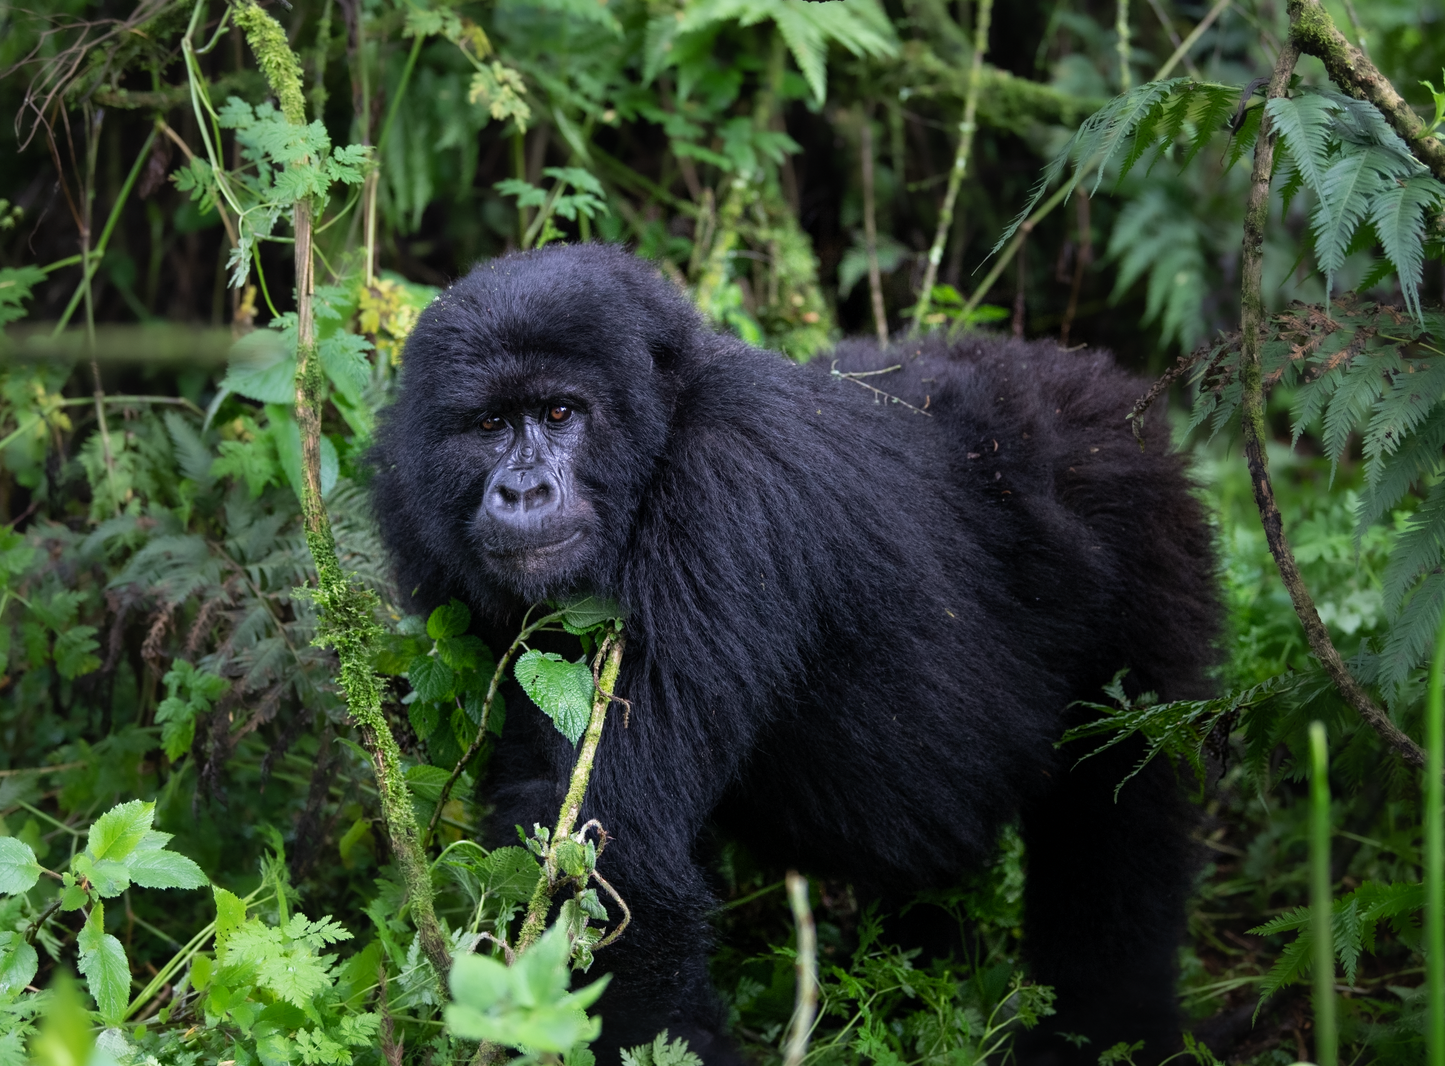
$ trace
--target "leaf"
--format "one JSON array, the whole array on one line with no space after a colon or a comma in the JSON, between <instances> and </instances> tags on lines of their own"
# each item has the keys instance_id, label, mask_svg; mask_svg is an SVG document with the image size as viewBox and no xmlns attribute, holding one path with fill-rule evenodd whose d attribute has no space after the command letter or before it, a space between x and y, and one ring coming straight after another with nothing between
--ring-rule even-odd
<instances>
[{"instance_id":1,"label":"leaf","mask_svg":"<svg viewBox=\"0 0 1445 1066\"><path fill-rule=\"evenodd\" d=\"M447 604L439 606L432 611L426 623L427 635L434 640L462 635L467 632L471 621L471 613L468 607L459 600L454 598Z\"/></svg>"},{"instance_id":2,"label":"leaf","mask_svg":"<svg viewBox=\"0 0 1445 1066\"><path fill-rule=\"evenodd\" d=\"M142 841L150 830L154 814L154 803L133 800L114 807L101 816L91 827L88 834L86 850L93 860L109 859L113 861L124 861Z\"/></svg>"},{"instance_id":3,"label":"leaf","mask_svg":"<svg viewBox=\"0 0 1445 1066\"><path fill-rule=\"evenodd\" d=\"M129 1000L130 984L130 971L123 947L117 938L104 932L104 909L102 904L96 903L92 907L88 918L78 937L79 957L78 968L87 979L87 983L103 1020L109 1025L119 1025Z\"/></svg>"},{"instance_id":4,"label":"leaf","mask_svg":"<svg viewBox=\"0 0 1445 1066\"><path fill-rule=\"evenodd\" d=\"M563 625L571 634L581 635L601 624L617 619L625 619L626 611L615 601L595 595L591 595L563 604L559 607L563 613Z\"/></svg>"},{"instance_id":5,"label":"leaf","mask_svg":"<svg viewBox=\"0 0 1445 1066\"><path fill-rule=\"evenodd\" d=\"M1266 101L1265 108L1293 163L1308 187L1323 199L1332 125L1331 115L1340 108L1338 103L1329 97L1314 92L1302 92L1292 97L1276 97Z\"/></svg>"},{"instance_id":6,"label":"leaf","mask_svg":"<svg viewBox=\"0 0 1445 1066\"><path fill-rule=\"evenodd\" d=\"M0 933L0 998L16 994L32 982L38 970L38 955L34 947L18 932L7 930Z\"/></svg>"},{"instance_id":7,"label":"leaf","mask_svg":"<svg viewBox=\"0 0 1445 1066\"><path fill-rule=\"evenodd\" d=\"M1325 303L1329 302L1334 276L1343 265L1351 238L1363 220L1369 215L1373 198L1384 189L1390 157L1379 148L1368 147L1343 154L1331 163L1322 175L1320 194L1312 219L1315 238L1315 254L1320 267L1326 274Z\"/></svg>"},{"instance_id":8,"label":"leaf","mask_svg":"<svg viewBox=\"0 0 1445 1066\"><path fill-rule=\"evenodd\" d=\"M137 851L126 862L132 882L142 887L164 889L174 888L193 889L204 887L208 882L208 878L194 861L187 857L171 851L158 849Z\"/></svg>"},{"instance_id":9,"label":"leaf","mask_svg":"<svg viewBox=\"0 0 1445 1066\"><path fill-rule=\"evenodd\" d=\"M53 653L56 669L62 678L69 680L94 671L101 666L101 660L93 653L100 647L95 639L97 631L93 625L72 626L57 634Z\"/></svg>"},{"instance_id":10,"label":"leaf","mask_svg":"<svg viewBox=\"0 0 1445 1066\"><path fill-rule=\"evenodd\" d=\"M217 912L215 940L218 952L222 951L230 938L246 922L246 907L244 901L229 891L214 885L212 889Z\"/></svg>"},{"instance_id":11,"label":"leaf","mask_svg":"<svg viewBox=\"0 0 1445 1066\"><path fill-rule=\"evenodd\" d=\"M0 894L18 895L27 891L38 882L42 870L31 847L14 837L0 837Z\"/></svg>"},{"instance_id":12,"label":"leaf","mask_svg":"<svg viewBox=\"0 0 1445 1066\"><path fill-rule=\"evenodd\" d=\"M514 846L494 849L478 866L478 873L482 880L482 888L489 895L507 902L524 902L529 900L536 887L540 868L535 858L525 849Z\"/></svg>"},{"instance_id":13,"label":"leaf","mask_svg":"<svg viewBox=\"0 0 1445 1066\"><path fill-rule=\"evenodd\" d=\"M1371 220L1387 257L1394 266L1399 278L1407 310L1418 319L1422 315L1418 291L1423 272L1423 243L1426 211L1438 209L1445 196L1445 187L1430 177L1418 175L1399 182L1376 196L1371 207Z\"/></svg>"},{"instance_id":14,"label":"leaf","mask_svg":"<svg viewBox=\"0 0 1445 1066\"><path fill-rule=\"evenodd\" d=\"M457 680L455 672L438 657L427 656L414 662L407 676L413 688L420 699L433 702L439 702L449 700L453 697Z\"/></svg>"},{"instance_id":15,"label":"leaf","mask_svg":"<svg viewBox=\"0 0 1445 1066\"><path fill-rule=\"evenodd\" d=\"M591 715L592 697L592 675L585 662L568 663L557 653L529 650L518 658L514 672L518 683L539 708L552 719L558 731L575 745L586 729Z\"/></svg>"},{"instance_id":16,"label":"leaf","mask_svg":"<svg viewBox=\"0 0 1445 1066\"><path fill-rule=\"evenodd\" d=\"M262 403L285 404L294 403L296 359L277 330L257 329L237 341L230 349L228 371L221 383L222 388Z\"/></svg>"}]
</instances>

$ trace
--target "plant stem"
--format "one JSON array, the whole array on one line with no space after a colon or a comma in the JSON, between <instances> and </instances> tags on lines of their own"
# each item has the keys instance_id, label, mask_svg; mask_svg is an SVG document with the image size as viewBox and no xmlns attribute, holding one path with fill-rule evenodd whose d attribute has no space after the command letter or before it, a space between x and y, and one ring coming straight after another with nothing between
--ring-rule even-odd
<instances>
[{"instance_id":1,"label":"plant stem","mask_svg":"<svg viewBox=\"0 0 1445 1066\"><path fill-rule=\"evenodd\" d=\"M1267 542L1311 649L1343 697L1409 765L1418 768L1425 764L1424 751L1397 727L1348 670L1323 623L1286 538L1268 470L1264 398L1260 350L1267 323L1263 294L1263 246L1276 139L1268 113L1261 119L1244 222L1241 294L1241 417L1245 451L1254 495ZM1266 93L1266 100L1283 96L1301 51L1292 37L1282 48Z\"/></svg>"},{"instance_id":2,"label":"plant stem","mask_svg":"<svg viewBox=\"0 0 1445 1066\"><path fill-rule=\"evenodd\" d=\"M1289 0L1290 42L1301 51L1319 58L1333 81L1349 94L1372 103L1407 144L1414 155L1429 168L1437 179L1445 182L1445 141L1430 132L1424 122L1359 48L1351 44L1337 28L1319 0Z\"/></svg>"},{"instance_id":3,"label":"plant stem","mask_svg":"<svg viewBox=\"0 0 1445 1066\"><path fill-rule=\"evenodd\" d=\"M987 51L993 0L979 0L976 21L974 48L962 120L959 125L959 141L930 251L918 300L909 329L909 336L916 336L931 307L931 297L952 219L958 192L966 172L976 128L976 113L982 78L983 58Z\"/></svg>"},{"instance_id":4,"label":"plant stem","mask_svg":"<svg viewBox=\"0 0 1445 1066\"><path fill-rule=\"evenodd\" d=\"M321 412L326 390L315 335L311 201L301 198L293 206L297 315L296 419L302 444L302 510L305 538L318 575L314 599L319 617L317 643L336 647L340 663L340 687L370 753L391 845L401 869L422 949L432 966L441 991L451 964L448 946L435 914L430 872L421 847L411 797L401 769L401 754L381 707L382 683L372 667L379 627L375 620L376 596L342 572L321 490L320 467ZM299 65L279 24L250 0L243 0L235 6L235 17L292 125L305 124Z\"/></svg>"},{"instance_id":5,"label":"plant stem","mask_svg":"<svg viewBox=\"0 0 1445 1066\"><path fill-rule=\"evenodd\" d=\"M625 643L624 633L618 630L604 640L599 656L603 663L594 694L589 722L551 838L552 847L571 833L578 817L588 786L607 712L616 683ZM534 943L544 930L555 882L549 856L540 875L517 939L516 950L518 954Z\"/></svg>"},{"instance_id":6,"label":"plant stem","mask_svg":"<svg viewBox=\"0 0 1445 1066\"><path fill-rule=\"evenodd\" d=\"M786 876L787 892L796 927L796 981L795 1004L785 1045L784 1066L800 1066L805 1057L817 1009L818 994L816 929L808 898L809 882L795 871L789 871Z\"/></svg>"},{"instance_id":7,"label":"plant stem","mask_svg":"<svg viewBox=\"0 0 1445 1066\"><path fill-rule=\"evenodd\" d=\"M889 338L887 321L881 283L881 273L878 261L874 187L874 157L870 107L862 111L860 134L860 145L863 204L863 216L870 294L875 326L880 348L886 347Z\"/></svg>"},{"instance_id":8,"label":"plant stem","mask_svg":"<svg viewBox=\"0 0 1445 1066\"><path fill-rule=\"evenodd\" d=\"M1162 80L1167 78L1177 64L1187 56L1189 52L1203 34L1230 5L1231 0L1218 0L1215 4L1199 23L1179 45L1154 76L1153 80Z\"/></svg>"},{"instance_id":9,"label":"plant stem","mask_svg":"<svg viewBox=\"0 0 1445 1066\"><path fill-rule=\"evenodd\" d=\"M1309 727L1311 758L1310 868L1312 921L1314 940L1314 1029L1317 1066L1337 1066L1337 1037L1335 1021L1334 958L1332 927L1331 830L1327 737L1324 724L1315 720Z\"/></svg>"},{"instance_id":10,"label":"plant stem","mask_svg":"<svg viewBox=\"0 0 1445 1066\"><path fill-rule=\"evenodd\" d=\"M1037 224L1065 199L1071 189L1067 181L1047 199L1028 219L1023 222L1009 244L997 258L989 272L979 284L966 303L949 331L949 339L953 338L963 331L971 314L977 307L1022 246L1028 235Z\"/></svg>"},{"instance_id":11,"label":"plant stem","mask_svg":"<svg viewBox=\"0 0 1445 1066\"><path fill-rule=\"evenodd\" d=\"M1425 955L1427 978L1427 1018L1426 1031L1429 1066L1445 1066L1445 856L1445 829L1441 826L1445 818L1445 696L1445 623L1438 632L1430 677L1426 718L1426 746L1428 753L1425 785L1424 850L1424 883L1426 900Z\"/></svg>"},{"instance_id":12,"label":"plant stem","mask_svg":"<svg viewBox=\"0 0 1445 1066\"><path fill-rule=\"evenodd\" d=\"M1132 74L1129 62L1130 44L1130 30L1128 0L1116 0L1116 50L1119 67L1120 92L1128 92L1132 85Z\"/></svg>"},{"instance_id":13,"label":"plant stem","mask_svg":"<svg viewBox=\"0 0 1445 1066\"><path fill-rule=\"evenodd\" d=\"M525 624L509 648L497 662L483 703L475 739L456 764L440 792L434 812L422 837L422 848L429 847L451 790L466 766L476 754L485 738L492 708L507 665L526 640L539 629L561 618L564 612L554 612L533 623Z\"/></svg>"}]
</instances>

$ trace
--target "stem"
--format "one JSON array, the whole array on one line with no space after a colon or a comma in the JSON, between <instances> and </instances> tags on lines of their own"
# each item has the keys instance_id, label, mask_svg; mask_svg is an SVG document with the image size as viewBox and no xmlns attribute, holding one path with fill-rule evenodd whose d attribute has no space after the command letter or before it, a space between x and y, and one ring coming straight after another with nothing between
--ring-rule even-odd
<instances>
[{"instance_id":1,"label":"stem","mask_svg":"<svg viewBox=\"0 0 1445 1066\"><path fill-rule=\"evenodd\" d=\"M1230 4L1232 0L1218 0L1195 28L1178 46L1155 75L1153 80L1162 80L1167 78L1177 64L1187 56L1189 52L1203 34Z\"/></svg>"},{"instance_id":2,"label":"stem","mask_svg":"<svg viewBox=\"0 0 1445 1066\"><path fill-rule=\"evenodd\" d=\"M1120 92L1128 92L1132 85L1132 74L1129 63L1130 41L1130 32L1128 0L1116 0L1116 49L1119 67Z\"/></svg>"},{"instance_id":3,"label":"stem","mask_svg":"<svg viewBox=\"0 0 1445 1066\"><path fill-rule=\"evenodd\" d=\"M1349 43L1318 0L1289 0L1290 42L1302 52L1315 56L1323 62L1331 79L1345 91L1374 105L1407 144L1414 155L1429 168L1437 179L1445 182L1445 141L1430 133L1423 121L1360 49Z\"/></svg>"},{"instance_id":4,"label":"stem","mask_svg":"<svg viewBox=\"0 0 1445 1066\"><path fill-rule=\"evenodd\" d=\"M483 703L475 739L456 764L440 792L434 812L422 837L423 849L430 845L442 812L451 791L466 766L476 754L485 738L491 711L507 665L528 638L539 629L559 619L565 612L557 612L546 616L533 623L524 625L511 645L497 663Z\"/></svg>"},{"instance_id":5,"label":"stem","mask_svg":"<svg viewBox=\"0 0 1445 1066\"><path fill-rule=\"evenodd\" d=\"M1077 310L1085 269L1092 261L1092 237L1090 213L1090 198L1085 190L1079 188L1076 198L1077 230L1077 244L1069 300L1061 328L1060 347L1068 348L1072 326Z\"/></svg>"},{"instance_id":6,"label":"stem","mask_svg":"<svg viewBox=\"0 0 1445 1066\"><path fill-rule=\"evenodd\" d=\"M1441 625L1437 639L1430 677L1426 721L1426 743L1428 754L1425 786L1424 849L1424 882L1426 899L1425 954L1427 977L1427 1019L1426 1030L1429 1066L1445 1066L1445 857L1445 832L1441 829L1445 814L1445 740L1445 624Z\"/></svg>"},{"instance_id":7,"label":"stem","mask_svg":"<svg viewBox=\"0 0 1445 1066\"><path fill-rule=\"evenodd\" d=\"M917 335L930 309L932 292L952 219L957 195L966 172L976 127L976 113L982 78L983 59L987 50L993 0L979 0L976 20L975 43L968 81L963 118L959 125L959 141L928 259L919 297L909 329L909 337Z\"/></svg>"},{"instance_id":8,"label":"stem","mask_svg":"<svg viewBox=\"0 0 1445 1066\"><path fill-rule=\"evenodd\" d=\"M606 638L599 655L603 662L592 704L591 715L551 839L552 846L569 835L576 822L588 786L607 712L616 683L626 639L620 630ZM555 884L549 858L540 875L517 940L516 950L518 954L530 946L543 932Z\"/></svg>"},{"instance_id":9,"label":"stem","mask_svg":"<svg viewBox=\"0 0 1445 1066\"><path fill-rule=\"evenodd\" d=\"M1328 776L1327 736L1323 723L1314 720L1309 727L1311 755L1311 783L1310 856L1312 923L1314 938L1314 1025L1317 1066L1337 1066L1337 1037L1335 1021L1334 954L1332 939L1332 907L1330 790Z\"/></svg>"},{"instance_id":10,"label":"stem","mask_svg":"<svg viewBox=\"0 0 1445 1066\"><path fill-rule=\"evenodd\" d=\"M1064 200L1070 190L1070 185L1066 183L1057 190L1026 220L1019 227L1018 231L1004 250L996 259L993 266L966 303L949 331L949 338L953 338L963 331L971 314L982 301L1037 224Z\"/></svg>"},{"instance_id":11,"label":"stem","mask_svg":"<svg viewBox=\"0 0 1445 1066\"><path fill-rule=\"evenodd\" d=\"M1256 143L1252 180L1244 222L1241 298L1242 306L1241 374L1243 438L1254 495L1268 544L1312 651L1343 697L1409 765L1419 768L1425 765L1424 752L1391 721L1347 669L1317 611L1285 536L1268 469L1264 398L1260 354L1267 319L1262 290L1264 230L1268 212L1269 193L1276 139L1268 113L1263 115ZM1265 98L1283 97L1301 51L1292 37L1280 52Z\"/></svg>"},{"instance_id":12,"label":"stem","mask_svg":"<svg viewBox=\"0 0 1445 1066\"><path fill-rule=\"evenodd\" d=\"M874 159L871 120L871 107L863 111L860 138L864 228L871 302L880 349L887 346L889 335L881 282L881 273L878 260L874 188Z\"/></svg>"},{"instance_id":13,"label":"stem","mask_svg":"<svg viewBox=\"0 0 1445 1066\"><path fill-rule=\"evenodd\" d=\"M806 1054L809 1039L817 1009L818 991L816 929L808 898L808 881L794 870L786 874L787 892L797 931L795 1008L791 1020L785 1045L784 1066L800 1066Z\"/></svg>"},{"instance_id":14,"label":"stem","mask_svg":"<svg viewBox=\"0 0 1445 1066\"><path fill-rule=\"evenodd\" d=\"M319 617L317 643L336 647L340 663L340 686L370 754L391 846L401 868L421 946L432 966L440 993L451 965L448 945L435 915L430 873L420 845L411 796L401 769L401 754L381 707L382 683L372 667L379 627L375 620L376 596L342 572L321 491L320 474L321 411L327 388L316 345L311 201L301 198L293 206L297 317L296 419L302 443L302 513L306 541L318 575L313 598ZM304 103L300 88L300 68L279 24L250 0L243 0L235 9L237 20L292 125L305 124Z\"/></svg>"}]
</instances>

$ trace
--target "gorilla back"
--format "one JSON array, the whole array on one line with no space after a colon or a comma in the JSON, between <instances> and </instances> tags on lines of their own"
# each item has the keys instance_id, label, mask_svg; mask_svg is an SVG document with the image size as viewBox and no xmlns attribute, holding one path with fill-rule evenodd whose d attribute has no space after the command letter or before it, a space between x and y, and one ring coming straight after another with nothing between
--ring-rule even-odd
<instances>
[{"instance_id":1,"label":"gorilla back","mask_svg":"<svg viewBox=\"0 0 1445 1066\"><path fill-rule=\"evenodd\" d=\"M1207 528L1163 428L1151 429L1141 452L1122 418L1141 388L1104 354L987 338L892 347L850 342L816 365L800 366L710 331L672 285L623 250L586 244L510 256L480 266L425 310L407 345L399 397L385 418L377 453L376 506L399 580L422 612L454 595L471 604L493 644L508 642L529 603L586 592L604 593L628 608L628 648L618 686L631 715L605 731L582 818L598 818L612 836L600 868L630 903L634 924L597 962L616 976L602 1004L606 1046L628 1046L669 1027L712 1064L735 1060L706 971L712 898L696 847L706 826L717 823L765 861L891 893L948 884L987 859L1002 824L1020 818L1028 851L1026 946L1034 978L1056 986L1058 1011L1028 1052L1034 1062L1088 1061L1116 1041L1144 1039L1156 1058L1177 1041L1173 963L1192 866L1187 816L1169 767L1158 761L1112 798L1138 753L1125 745L1080 764L1054 747L1078 699L1098 700L1103 683L1126 666L1132 685L1170 700L1201 695L1218 617ZM556 815L573 751L539 715L511 715L492 763L497 838ZM861 379L908 404L885 401L844 375L895 368ZM1088 1034L1086 1052L1049 1034Z\"/></svg>"}]
</instances>

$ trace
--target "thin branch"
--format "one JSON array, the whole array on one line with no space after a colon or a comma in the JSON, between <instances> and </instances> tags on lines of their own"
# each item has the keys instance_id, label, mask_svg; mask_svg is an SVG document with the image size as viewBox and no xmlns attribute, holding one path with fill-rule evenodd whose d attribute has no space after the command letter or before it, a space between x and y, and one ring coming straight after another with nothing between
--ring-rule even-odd
<instances>
[{"instance_id":1,"label":"thin branch","mask_svg":"<svg viewBox=\"0 0 1445 1066\"><path fill-rule=\"evenodd\" d=\"M1418 159L1427 166L1438 180L1445 181L1445 141L1428 131L1425 123L1360 49L1351 44L1335 26L1330 16L1318 0L1290 0L1288 7L1290 18L1290 42L1303 53L1315 56L1323 62L1330 77L1341 89L1359 99L1368 100L1380 111Z\"/></svg>"},{"instance_id":2,"label":"thin branch","mask_svg":"<svg viewBox=\"0 0 1445 1066\"><path fill-rule=\"evenodd\" d=\"M887 320L883 296L877 248L877 234L875 210L874 167L874 156L871 117L871 107L863 109L860 131L860 146L864 229L871 303L876 331L880 348L886 347L889 339Z\"/></svg>"},{"instance_id":3,"label":"thin branch","mask_svg":"<svg viewBox=\"0 0 1445 1066\"><path fill-rule=\"evenodd\" d=\"M786 876L789 900L797 930L796 953L796 982L795 1007L789 1026L785 1045L784 1066L801 1066L807 1051L808 1040L817 1011L818 994L816 929L808 898L808 881L795 871L789 871Z\"/></svg>"},{"instance_id":4,"label":"thin branch","mask_svg":"<svg viewBox=\"0 0 1445 1066\"><path fill-rule=\"evenodd\" d=\"M929 312L933 288L951 224L956 200L968 163L977 126L976 117L982 79L983 58L987 50L993 0L978 0L974 47L962 120L959 124L959 141L942 206L939 214L933 242L929 252L925 273L909 330L909 337L917 334Z\"/></svg>"},{"instance_id":5,"label":"thin branch","mask_svg":"<svg viewBox=\"0 0 1445 1066\"><path fill-rule=\"evenodd\" d=\"M949 338L953 339L964 329L972 313L982 301L998 278L1022 246L1028 235L1037 224L1065 199L1071 188L1070 183L1066 182L1026 220L1019 226L1018 231L1005 249L996 258L993 266L967 301L949 331Z\"/></svg>"},{"instance_id":6,"label":"thin branch","mask_svg":"<svg viewBox=\"0 0 1445 1066\"><path fill-rule=\"evenodd\" d=\"M1184 59L1203 34L1230 4L1232 0L1218 0L1215 4L1190 34L1177 46L1174 52L1155 74L1153 80L1165 80L1179 62Z\"/></svg>"},{"instance_id":7,"label":"thin branch","mask_svg":"<svg viewBox=\"0 0 1445 1066\"><path fill-rule=\"evenodd\" d=\"M1242 329L1240 370L1242 390L1242 430L1253 491L1267 541L1311 649L1343 697L1409 765L1420 768L1425 764L1425 752L1401 731L1349 672L1318 613L1284 533L1282 520L1268 471L1264 398L1260 349L1266 326L1262 284L1264 232L1267 217L1276 138L1268 112L1263 115L1256 143L1252 179L1244 222L1242 278ZM1293 32L1288 43L1282 48L1266 93L1266 100L1284 96L1301 51Z\"/></svg>"}]
</instances>

